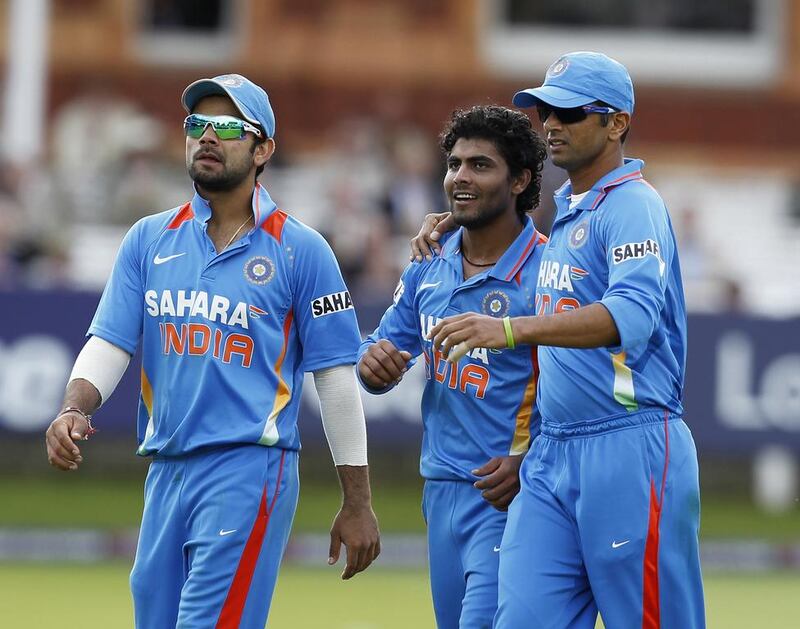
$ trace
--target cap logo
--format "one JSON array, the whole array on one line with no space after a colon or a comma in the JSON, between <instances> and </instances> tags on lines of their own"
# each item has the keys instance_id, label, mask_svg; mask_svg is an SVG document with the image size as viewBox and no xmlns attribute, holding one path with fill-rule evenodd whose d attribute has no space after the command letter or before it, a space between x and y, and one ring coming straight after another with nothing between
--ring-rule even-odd
<instances>
[{"instance_id":1,"label":"cap logo","mask_svg":"<svg viewBox=\"0 0 800 629\"><path fill-rule=\"evenodd\" d=\"M230 74L219 77L218 82L222 85L228 87L240 87L244 82L242 77L238 75L234 74Z\"/></svg>"},{"instance_id":2,"label":"cap logo","mask_svg":"<svg viewBox=\"0 0 800 629\"><path fill-rule=\"evenodd\" d=\"M561 75L565 72L569 65L569 60L562 58L553 63L548 70L547 75L549 77L553 77Z\"/></svg>"}]
</instances>

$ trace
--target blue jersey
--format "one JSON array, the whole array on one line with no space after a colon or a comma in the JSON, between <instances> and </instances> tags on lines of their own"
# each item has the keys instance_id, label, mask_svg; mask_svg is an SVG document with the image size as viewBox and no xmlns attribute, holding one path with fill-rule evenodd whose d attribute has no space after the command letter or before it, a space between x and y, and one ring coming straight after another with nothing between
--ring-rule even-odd
<instances>
[{"instance_id":1,"label":"blue jersey","mask_svg":"<svg viewBox=\"0 0 800 629\"><path fill-rule=\"evenodd\" d=\"M255 228L218 255L206 231L212 208L196 193L189 204L139 220L126 235L88 334L98 336L133 354L141 338L142 348L141 395L138 412L138 454L181 455L203 447L228 444L258 444L293 449L300 448L296 423L304 372L355 362L360 336L352 303L331 248L319 234L277 208L264 188L258 185L252 198Z\"/></svg>"},{"instance_id":2,"label":"blue jersey","mask_svg":"<svg viewBox=\"0 0 800 629\"><path fill-rule=\"evenodd\" d=\"M362 344L359 357L378 339L388 339L397 349L408 351L413 357L423 354L427 380L422 398L423 438L420 470L426 479L477 479L470 471L483 465L492 457L527 452L532 430L538 427L534 417L537 369L536 347L500 350L475 348L456 364L450 364L426 337L431 328L444 317L475 311L496 317L532 315L534 310L534 284L546 238L536 231L528 217L523 230L493 268L465 280L460 249L462 230L457 231L444 245L440 255L427 262L410 264L405 270L395 293L394 303L385 313L378 327Z\"/></svg>"},{"instance_id":3,"label":"blue jersey","mask_svg":"<svg viewBox=\"0 0 800 629\"><path fill-rule=\"evenodd\" d=\"M543 375L539 383L539 406L544 422L567 423L605 418L655 407L681 416L686 346L686 315L678 257L669 215L661 196L642 178L643 161L626 159L624 165L604 176L574 207L570 207L571 188L568 181L555 195L557 212L536 283L536 314L556 313L599 302L608 309L616 324L621 340L619 347L580 349L540 346L539 359Z\"/></svg>"}]
</instances>

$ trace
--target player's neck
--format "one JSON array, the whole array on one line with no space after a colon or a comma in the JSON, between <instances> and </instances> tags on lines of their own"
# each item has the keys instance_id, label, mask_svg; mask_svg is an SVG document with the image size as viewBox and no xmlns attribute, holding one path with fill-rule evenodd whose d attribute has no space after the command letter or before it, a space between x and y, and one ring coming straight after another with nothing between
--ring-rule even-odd
<instances>
[{"instance_id":1,"label":"player's neck","mask_svg":"<svg viewBox=\"0 0 800 629\"><path fill-rule=\"evenodd\" d=\"M211 223L221 227L240 223L252 214L252 204L254 189L252 185L237 186L234 190L220 191L210 191L202 189L200 191L203 197L208 201L211 208Z\"/></svg>"},{"instance_id":2,"label":"player's neck","mask_svg":"<svg viewBox=\"0 0 800 629\"><path fill-rule=\"evenodd\" d=\"M624 164L624 158L621 148L613 148L600 154L597 158L573 171L568 172L573 194L580 194L589 190L601 179L610 172L618 168Z\"/></svg>"},{"instance_id":3,"label":"player's neck","mask_svg":"<svg viewBox=\"0 0 800 629\"><path fill-rule=\"evenodd\" d=\"M523 224L515 211L504 213L489 224L479 228L471 229L465 229L462 234L461 250L469 260L479 265L495 263L501 257L523 229Z\"/></svg>"}]
</instances>

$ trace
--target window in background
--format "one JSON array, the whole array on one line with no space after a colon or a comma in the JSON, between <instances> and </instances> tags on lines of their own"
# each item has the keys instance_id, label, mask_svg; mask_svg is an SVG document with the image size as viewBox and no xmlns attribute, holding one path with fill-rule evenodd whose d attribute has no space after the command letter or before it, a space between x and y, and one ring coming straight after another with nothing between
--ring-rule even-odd
<instances>
[{"instance_id":1,"label":"window in background","mask_svg":"<svg viewBox=\"0 0 800 629\"><path fill-rule=\"evenodd\" d=\"M137 57L145 61L161 64L186 65L202 65L223 63L234 59L239 51L238 46L242 39L241 34L242 15L245 3L240 0L144 0L138 4L136 48Z\"/></svg>"},{"instance_id":2,"label":"window in background","mask_svg":"<svg viewBox=\"0 0 800 629\"><path fill-rule=\"evenodd\" d=\"M542 76L547 65L565 52L572 50L595 50L605 52L626 64L637 82L714 86L740 86L767 85L776 78L781 67L783 39L783 20L786 13L785 0L612 0L482 0L482 45L486 61L494 71L510 76Z\"/></svg>"}]
</instances>

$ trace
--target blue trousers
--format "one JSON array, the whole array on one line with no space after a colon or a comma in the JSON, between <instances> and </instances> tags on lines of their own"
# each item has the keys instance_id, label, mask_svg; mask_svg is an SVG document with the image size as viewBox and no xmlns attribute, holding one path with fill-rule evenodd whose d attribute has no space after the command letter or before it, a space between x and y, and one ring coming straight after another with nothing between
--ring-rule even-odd
<instances>
[{"instance_id":1,"label":"blue trousers","mask_svg":"<svg viewBox=\"0 0 800 629\"><path fill-rule=\"evenodd\" d=\"M144 510L134 566L130 577L137 629L264 628L267 618L280 562L286 546L298 498L297 452L256 445L242 445L214 449L178 458L154 457L146 479Z\"/></svg>"},{"instance_id":2,"label":"blue trousers","mask_svg":"<svg viewBox=\"0 0 800 629\"><path fill-rule=\"evenodd\" d=\"M521 491L511 505L500 553L498 610L494 626L499 629L594 629L598 609L607 629L701 629L705 624L698 541L700 507L697 457L691 433L684 422L661 411L649 411L608 420L565 427L543 423L542 434L534 442L521 468Z\"/></svg>"},{"instance_id":3,"label":"blue trousers","mask_svg":"<svg viewBox=\"0 0 800 629\"><path fill-rule=\"evenodd\" d=\"M429 564L433 603L438 629L490 629L497 606L497 577L499 550L507 513L498 511L482 498L479 491L469 481L439 480L426 480L423 494L423 511L427 525Z\"/></svg>"}]
</instances>

